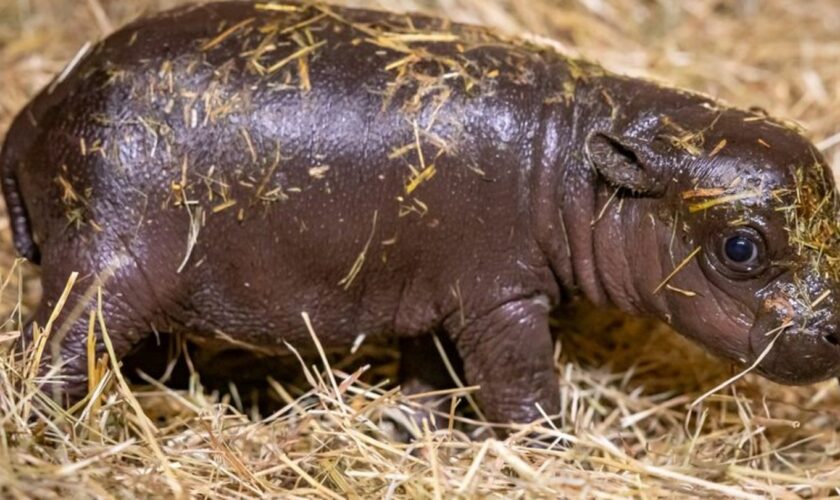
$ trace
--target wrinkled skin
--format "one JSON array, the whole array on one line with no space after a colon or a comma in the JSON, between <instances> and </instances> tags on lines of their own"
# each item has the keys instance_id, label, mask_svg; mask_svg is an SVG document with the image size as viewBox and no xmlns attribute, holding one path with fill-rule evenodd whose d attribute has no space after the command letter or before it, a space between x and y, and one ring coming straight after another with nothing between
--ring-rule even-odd
<instances>
[{"instance_id":1,"label":"wrinkled skin","mask_svg":"<svg viewBox=\"0 0 840 500\"><path fill-rule=\"evenodd\" d=\"M107 39L22 111L9 132L2 155L3 186L20 253L42 265L44 297L33 321L43 327L74 271L81 273L53 329L46 363L63 364L61 394L72 400L85 394L88 315L102 286L101 312L119 358L156 331L182 332L202 339L226 339L271 352L312 345L301 313L307 312L324 346L347 347L360 335L403 338L405 387L414 392L445 384L428 343L432 331L449 337L460 357L468 385L480 385L477 399L491 421L526 422L560 410L547 315L553 306L577 294L633 314L654 314L719 356L748 366L764 355L757 369L770 379L801 385L837 375L839 366L834 227L836 196L823 159L797 132L760 115L727 108L704 97L605 73L597 67L481 29L424 17L309 6L290 12L259 10L249 4L219 3L173 11L134 23ZM728 261L725 242L740 233L757 249L748 268ZM806 200L826 201L809 210ZM31 322L23 340L31 342Z\"/></svg>"}]
</instances>

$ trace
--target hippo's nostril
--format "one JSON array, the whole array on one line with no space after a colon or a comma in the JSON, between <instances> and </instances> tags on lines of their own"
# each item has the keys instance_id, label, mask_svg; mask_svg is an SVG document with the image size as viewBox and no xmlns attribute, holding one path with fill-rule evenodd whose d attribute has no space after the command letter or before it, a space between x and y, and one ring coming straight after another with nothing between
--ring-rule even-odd
<instances>
[{"instance_id":1,"label":"hippo's nostril","mask_svg":"<svg viewBox=\"0 0 840 500\"><path fill-rule=\"evenodd\" d=\"M824 334L824 339L829 343L835 346L836 346L840 347L840 339L837 334L834 333Z\"/></svg>"}]
</instances>

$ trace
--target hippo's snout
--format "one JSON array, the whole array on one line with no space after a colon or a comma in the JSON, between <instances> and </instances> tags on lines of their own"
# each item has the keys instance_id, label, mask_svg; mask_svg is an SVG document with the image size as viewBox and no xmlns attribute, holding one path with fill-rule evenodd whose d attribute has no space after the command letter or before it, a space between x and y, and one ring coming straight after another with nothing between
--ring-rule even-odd
<instances>
[{"instance_id":1,"label":"hippo's snout","mask_svg":"<svg viewBox=\"0 0 840 500\"><path fill-rule=\"evenodd\" d=\"M750 333L750 345L754 360L762 359L757 368L762 375L778 383L794 385L807 385L840 376L840 330L836 321L820 321L810 325L800 326L794 323L773 327L774 321L759 321Z\"/></svg>"}]
</instances>

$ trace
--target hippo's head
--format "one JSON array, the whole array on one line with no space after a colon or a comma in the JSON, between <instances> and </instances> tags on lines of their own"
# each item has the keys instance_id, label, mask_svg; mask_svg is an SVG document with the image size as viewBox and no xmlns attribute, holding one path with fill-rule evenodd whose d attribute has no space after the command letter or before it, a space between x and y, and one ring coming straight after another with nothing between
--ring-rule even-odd
<instances>
[{"instance_id":1,"label":"hippo's head","mask_svg":"<svg viewBox=\"0 0 840 500\"><path fill-rule=\"evenodd\" d=\"M633 119L608 131L591 133L587 140L587 155L602 179L597 208L609 205L595 224L596 259L607 296L621 307L658 314L680 332L717 354L746 365L774 381L790 384L807 384L840 375L840 203L828 166L816 149L793 128L761 115L723 108L700 98L693 104ZM623 245L622 258L615 257L615 245Z\"/></svg>"}]
</instances>

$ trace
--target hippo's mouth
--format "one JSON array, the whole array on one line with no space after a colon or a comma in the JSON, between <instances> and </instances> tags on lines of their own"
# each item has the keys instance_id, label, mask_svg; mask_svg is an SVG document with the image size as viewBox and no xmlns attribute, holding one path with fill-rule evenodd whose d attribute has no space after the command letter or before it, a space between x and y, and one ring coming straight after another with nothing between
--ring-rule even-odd
<instances>
[{"instance_id":1,"label":"hippo's mouth","mask_svg":"<svg viewBox=\"0 0 840 500\"><path fill-rule=\"evenodd\" d=\"M801 326L791 321L781 324L775 315L762 315L756 322L750 333L750 347L752 354L753 363L757 363L756 370L765 377L776 382L789 385L807 385L840 376L840 332L835 328L826 328L825 325Z\"/></svg>"}]
</instances>

